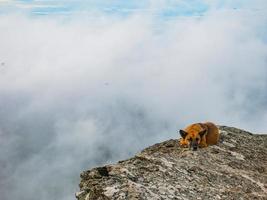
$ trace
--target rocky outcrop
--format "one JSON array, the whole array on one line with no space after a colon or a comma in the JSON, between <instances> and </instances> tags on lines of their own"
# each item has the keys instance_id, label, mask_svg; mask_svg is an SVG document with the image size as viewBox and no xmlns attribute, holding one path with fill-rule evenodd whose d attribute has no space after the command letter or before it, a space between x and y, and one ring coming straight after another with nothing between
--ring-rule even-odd
<instances>
[{"instance_id":1,"label":"rocky outcrop","mask_svg":"<svg viewBox=\"0 0 267 200\"><path fill-rule=\"evenodd\" d=\"M219 199L235 200L242 199L258 199L267 200L267 135L257 135L238 129L224 126L220 126L221 140L220 144L201 149L197 151L191 151L178 147L178 140L169 140L152 146L145 149L134 157L124 161L120 161L116 164L95 168L81 173L80 192L75 193L78 200L99 200L122 199L136 199L140 200L151 199L155 200L172 199L192 200L195 199L210 199L214 200Z\"/></svg>"}]
</instances>

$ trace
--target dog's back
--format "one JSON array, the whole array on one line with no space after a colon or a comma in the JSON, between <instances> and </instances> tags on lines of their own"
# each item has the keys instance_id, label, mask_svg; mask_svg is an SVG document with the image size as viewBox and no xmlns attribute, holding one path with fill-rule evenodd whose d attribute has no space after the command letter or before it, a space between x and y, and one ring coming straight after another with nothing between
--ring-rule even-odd
<instances>
[{"instance_id":1,"label":"dog's back","mask_svg":"<svg viewBox=\"0 0 267 200\"><path fill-rule=\"evenodd\" d=\"M214 145L218 143L219 141L219 130L218 128L214 123L210 122L207 122L203 123L203 126L205 126L207 130L206 141L207 145Z\"/></svg>"}]
</instances>

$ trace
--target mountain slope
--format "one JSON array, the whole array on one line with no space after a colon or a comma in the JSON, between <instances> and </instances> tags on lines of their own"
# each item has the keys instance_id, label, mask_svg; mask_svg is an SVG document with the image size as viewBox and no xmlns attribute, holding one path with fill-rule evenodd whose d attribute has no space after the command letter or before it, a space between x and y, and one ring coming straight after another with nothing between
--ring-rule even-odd
<instances>
[{"instance_id":1,"label":"mountain slope","mask_svg":"<svg viewBox=\"0 0 267 200\"><path fill-rule=\"evenodd\" d=\"M224 126L220 126L221 140L220 144L201 149L193 152L179 147L178 140L169 140L152 146L145 149L134 157L124 161L120 161L116 164L96 168L86 171L81 174L80 192L75 193L78 200L97 200L120 199L151 199L155 200L160 199L210 199L214 200L219 199L267 199L267 135L255 135L239 129Z\"/></svg>"}]
</instances>

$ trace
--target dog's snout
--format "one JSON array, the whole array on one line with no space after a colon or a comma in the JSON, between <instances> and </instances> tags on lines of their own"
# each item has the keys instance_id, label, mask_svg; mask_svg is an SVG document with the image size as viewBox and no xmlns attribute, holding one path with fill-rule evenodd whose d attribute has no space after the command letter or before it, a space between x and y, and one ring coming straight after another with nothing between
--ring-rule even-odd
<instances>
[{"instance_id":1,"label":"dog's snout","mask_svg":"<svg viewBox=\"0 0 267 200\"><path fill-rule=\"evenodd\" d=\"M193 141L192 143L192 147L193 151L196 151L198 147L198 145L196 141Z\"/></svg>"}]
</instances>

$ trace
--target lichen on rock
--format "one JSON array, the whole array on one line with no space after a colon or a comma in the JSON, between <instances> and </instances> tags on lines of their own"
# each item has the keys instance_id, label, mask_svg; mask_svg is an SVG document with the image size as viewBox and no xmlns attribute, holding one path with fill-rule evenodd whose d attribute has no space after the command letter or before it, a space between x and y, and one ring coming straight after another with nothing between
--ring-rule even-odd
<instances>
[{"instance_id":1,"label":"lichen on rock","mask_svg":"<svg viewBox=\"0 0 267 200\"><path fill-rule=\"evenodd\" d=\"M220 126L221 142L217 145L212 146L194 151L195 152L179 147L178 140L173 139L150 146L128 160L120 161L116 164L99 167L81 173L80 192L75 193L78 200L106 200L119 199L117 200L130 199L142 200L151 199L155 200L172 199L182 200L189 199L210 199L214 200L219 199L252 199L267 200L267 172L266 168L267 164L267 135L256 135L240 129L224 126Z\"/></svg>"}]
</instances>

